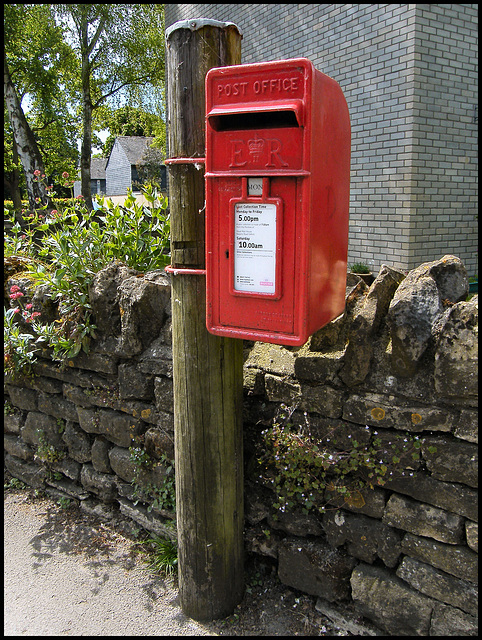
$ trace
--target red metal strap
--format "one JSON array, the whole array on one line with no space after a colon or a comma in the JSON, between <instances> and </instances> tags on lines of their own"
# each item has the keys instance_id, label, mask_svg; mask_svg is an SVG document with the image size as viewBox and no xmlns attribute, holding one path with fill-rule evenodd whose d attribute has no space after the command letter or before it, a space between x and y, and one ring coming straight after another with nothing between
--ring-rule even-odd
<instances>
[{"instance_id":1,"label":"red metal strap","mask_svg":"<svg viewBox=\"0 0 482 640\"><path fill-rule=\"evenodd\" d=\"M178 275L206 275L206 269L201 269L177 268L171 266L173 265L169 265L165 267L165 271L175 276Z\"/></svg>"},{"instance_id":2,"label":"red metal strap","mask_svg":"<svg viewBox=\"0 0 482 640\"><path fill-rule=\"evenodd\" d=\"M180 158L169 158L164 161L164 164L168 165L175 164L205 164L205 157L188 157L184 158Z\"/></svg>"}]
</instances>

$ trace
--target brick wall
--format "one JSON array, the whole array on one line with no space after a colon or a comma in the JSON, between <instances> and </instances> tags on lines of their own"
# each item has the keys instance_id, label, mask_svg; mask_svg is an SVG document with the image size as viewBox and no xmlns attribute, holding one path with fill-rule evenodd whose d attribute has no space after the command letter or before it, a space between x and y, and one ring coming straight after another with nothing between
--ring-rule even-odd
<instances>
[{"instance_id":1,"label":"brick wall","mask_svg":"<svg viewBox=\"0 0 482 640\"><path fill-rule=\"evenodd\" d=\"M477 273L476 232L476 124L474 120L477 86L477 12L476 5L399 5L236 4L167 4L166 9L166 27L181 19L204 17L235 22L243 32L242 61L248 63L302 56L311 59L317 68L338 81L347 99L352 123L352 158L349 263L364 261L376 271L384 261L407 270L424 260L440 258L446 252L462 257L471 276Z\"/></svg>"}]
</instances>

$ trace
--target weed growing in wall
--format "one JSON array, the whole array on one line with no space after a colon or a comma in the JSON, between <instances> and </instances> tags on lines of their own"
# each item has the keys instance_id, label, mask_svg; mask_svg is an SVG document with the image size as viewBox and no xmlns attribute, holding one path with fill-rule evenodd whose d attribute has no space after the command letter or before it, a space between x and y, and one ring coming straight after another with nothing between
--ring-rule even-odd
<instances>
[{"instance_id":1,"label":"weed growing in wall","mask_svg":"<svg viewBox=\"0 0 482 640\"><path fill-rule=\"evenodd\" d=\"M129 448L130 457L130 461L134 466L134 476L132 483L135 497L139 500L148 503L147 509L149 512L153 509L175 512L176 507L175 496L175 482L174 461L170 460L164 453L158 461L151 457L142 446L139 441ZM156 464L162 465L164 473L162 479L155 484L150 480L150 473Z\"/></svg>"},{"instance_id":2,"label":"weed growing in wall","mask_svg":"<svg viewBox=\"0 0 482 640\"><path fill-rule=\"evenodd\" d=\"M323 439L314 438L306 427L296 429L289 420L294 410L284 406L281 413L274 422L272 427L262 432L262 451L257 459L260 471L259 479L271 488L277 496L274 506L280 513L300 505L305 514L314 509L320 512L346 504L355 507L362 507L365 503L363 495L369 489L384 485L388 480L401 475L412 475L419 462L420 440L408 434L396 436L390 439L380 438L378 432L373 432L368 443L362 444L353 439L350 450L340 450L336 445L336 428ZM308 425L308 416L304 414Z\"/></svg>"},{"instance_id":3,"label":"weed growing in wall","mask_svg":"<svg viewBox=\"0 0 482 640\"><path fill-rule=\"evenodd\" d=\"M53 465L61 461L65 457L65 453L49 443L42 429L37 431L38 437L38 442L37 451L35 456L36 460L43 464L48 470Z\"/></svg>"}]
</instances>

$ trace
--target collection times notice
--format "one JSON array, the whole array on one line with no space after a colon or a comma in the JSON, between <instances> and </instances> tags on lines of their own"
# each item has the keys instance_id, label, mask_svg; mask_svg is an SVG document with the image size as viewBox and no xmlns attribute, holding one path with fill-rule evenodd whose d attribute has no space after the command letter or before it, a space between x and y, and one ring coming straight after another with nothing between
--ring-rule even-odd
<instances>
[{"instance_id":1,"label":"collection times notice","mask_svg":"<svg viewBox=\"0 0 482 640\"><path fill-rule=\"evenodd\" d=\"M276 240L277 208L275 204L261 203L236 203L234 211L235 216L234 279L234 290L244 292L274 294L276 287L275 277L276 271Z\"/></svg>"}]
</instances>

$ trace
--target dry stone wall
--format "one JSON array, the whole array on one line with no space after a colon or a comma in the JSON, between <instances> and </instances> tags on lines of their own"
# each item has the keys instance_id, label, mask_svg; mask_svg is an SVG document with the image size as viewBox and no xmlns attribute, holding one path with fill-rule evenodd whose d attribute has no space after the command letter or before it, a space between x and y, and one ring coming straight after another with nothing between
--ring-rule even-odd
<instances>
[{"instance_id":1,"label":"dry stone wall","mask_svg":"<svg viewBox=\"0 0 482 640\"><path fill-rule=\"evenodd\" d=\"M370 288L357 277L348 275L345 313L314 335L301 349L258 343L245 343L245 508L247 549L275 565L281 582L318 597L317 607L325 613L338 606L350 607L367 622L366 633L380 635L477 635L477 296L467 301L467 274L458 257L448 256L422 265L407 275L384 265ZM169 277L161 272L141 274L114 263L98 274L89 294L99 334L89 354L82 353L61 368L44 352L34 365L35 377L22 380L6 379L5 464L8 471L28 484L80 502L81 508L110 520L123 513L133 523L159 535L175 538L173 494L173 407ZM294 429L309 428L312 440L326 443L326 433L337 433L336 449L350 451L354 441L365 445L375 438L385 443L416 436L420 453L409 474L390 474L385 484L361 491L359 501L328 502L334 508L280 510L272 485L259 473L260 443L281 412L288 412ZM37 310L45 311L45 292L30 290L28 280L12 275L6 286L19 285Z\"/></svg>"}]
</instances>

